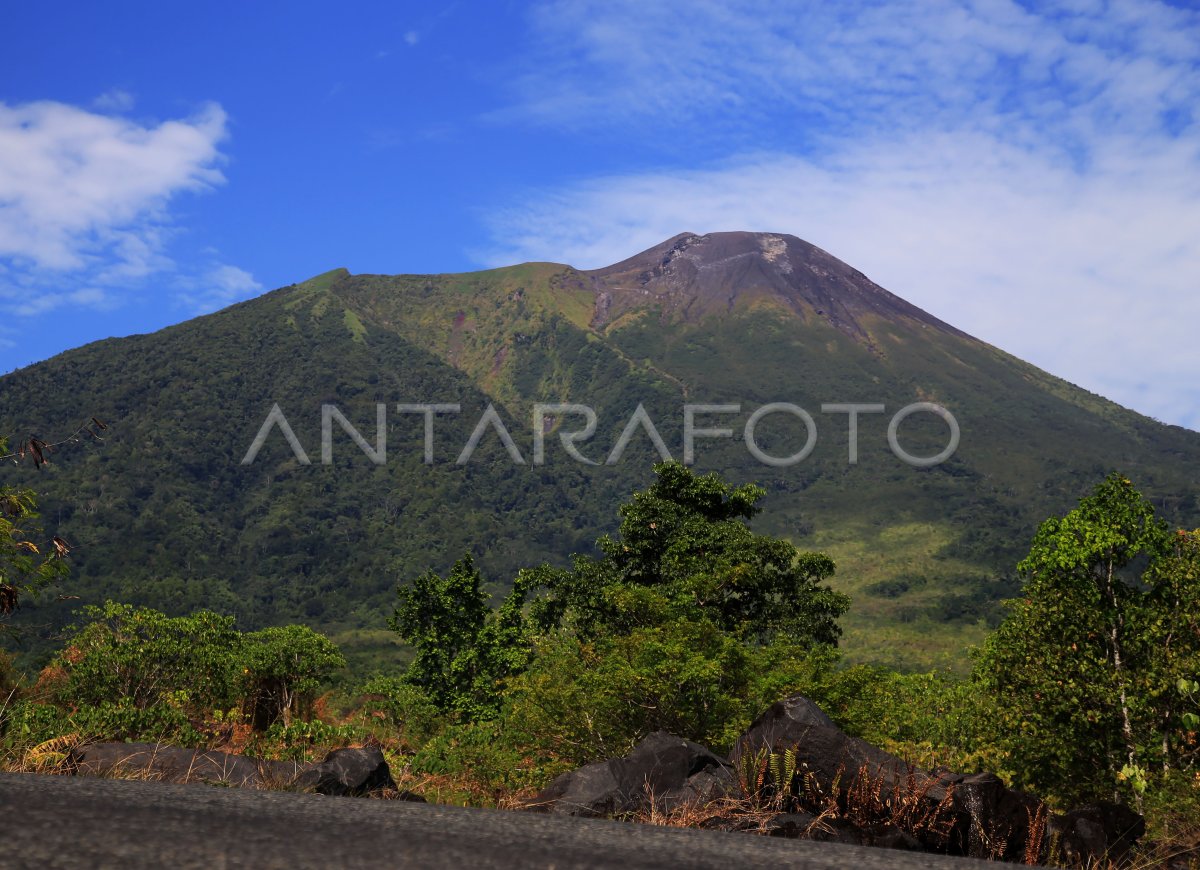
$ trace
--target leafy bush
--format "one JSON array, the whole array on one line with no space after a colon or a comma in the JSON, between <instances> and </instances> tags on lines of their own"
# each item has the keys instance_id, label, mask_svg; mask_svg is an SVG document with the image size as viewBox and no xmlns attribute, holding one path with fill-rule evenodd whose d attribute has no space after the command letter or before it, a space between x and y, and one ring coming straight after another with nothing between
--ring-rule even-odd
<instances>
[{"instance_id":1,"label":"leafy bush","mask_svg":"<svg viewBox=\"0 0 1200 870\"><path fill-rule=\"evenodd\" d=\"M241 658L244 664L240 680L243 702L257 730L264 730L280 720L284 726L290 725L294 714L310 716L314 692L333 670L345 666L346 662L336 646L325 637L301 624L267 628L244 636Z\"/></svg>"},{"instance_id":2,"label":"leafy bush","mask_svg":"<svg viewBox=\"0 0 1200 870\"><path fill-rule=\"evenodd\" d=\"M533 791L542 787L555 775L569 768L569 764L535 758L520 741L514 739L514 732L501 720L450 725L424 745L410 760L410 772L448 779L449 793L442 792L437 797L444 802L451 802L495 805L503 803L517 793Z\"/></svg>"},{"instance_id":3,"label":"leafy bush","mask_svg":"<svg viewBox=\"0 0 1200 870\"><path fill-rule=\"evenodd\" d=\"M42 674L37 691L63 711L62 726L94 738L167 740L186 745L201 745L206 739L202 730L213 717L226 722L230 711L243 710L262 731L279 719L287 726L293 713L310 716L313 693L334 668L345 664L340 652L328 639L303 626L286 626L243 635L234 628L233 618L202 610L184 617L170 617L151 609L109 602L103 607L86 607L82 614L90 620L72 632L65 647ZM34 722L48 725L51 714L39 711Z\"/></svg>"},{"instance_id":4,"label":"leafy bush","mask_svg":"<svg viewBox=\"0 0 1200 870\"><path fill-rule=\"evenodd\" d=\"M233 676L242 648L242 636L235 630L233 618L202 610L185 617L169 617L156 610L109 602L102 607L87 607L82 612L90 621L69 635L65 649L56 657L52 666L62 673L53 698L68 708L98 707L107 703L138 710L169 703L192 714L227 708L238 702Z\"/></svg>"},{"instance_id":5,"label":"leafy bush","mask_svg":"<svg viewBox=\"0 0 1200 870\"><path fill-rule=\"evenodd\" d=\"M301 761L320 761L330 749L342 747L361 739L365 736L359 728L351 725L334 725L315 719L311 721L294 721L286 725L279 721L268 728L265 733L257 734L248 747L249 753L260 756Z\"/></svg>"},{"instance_id":6,"label":"leafy bush","mask_svg":"<svg viewBox=\"0 0 1200 870\"><path fill-rule=\"evenodd\" d=\"M21 700L7 704L0 713L0 746L7 748L20 748L35 745L71 731L69 715L57 706L28 700Z\"/></svg>"},{"instance_id":7,"label":"leafy bush","mask_svg":"<svg viewBox=\"0 0 1200 870\"><path fill-rule=\"evenodd\" d=\"M362 685L359 692L364 696L360 711L371 725L381 725L398 736L408 745L414 747L419 746L438 734L446 725L446 718L424 691L402 677L388 676L375 676Z\"/></svg>"},{"instance_id":8,"label":"leafy bush","mask_svg":"<svg viewBox=\"0 0 1200 870\"><path fill-rule=\"evenodd\" d=\"M749 646L707 622L679 621L582 643L562 633L544 640L530 669L513 683L507 724L520 739L547 756L580 764L624 754L649 733L661 729L721 751L729 751L735 738L771 703L798 691L813 699L852 732L856 730L854 712L863 698L871 694L875 673L865 668L838 669L836 652L827 648L780 644L763 647Z\"/></svg>"}]
</instances>

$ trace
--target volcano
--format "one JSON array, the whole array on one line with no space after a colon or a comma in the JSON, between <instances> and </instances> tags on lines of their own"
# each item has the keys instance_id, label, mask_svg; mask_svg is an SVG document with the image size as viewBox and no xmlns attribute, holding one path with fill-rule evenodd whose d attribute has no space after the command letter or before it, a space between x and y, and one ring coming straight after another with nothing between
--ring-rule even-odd
<instances>
[{"instance_id":1,"label":"volcano","mask_svg":"<svg viewBox=\"0 0 1200 870\"><path fill-rule=\"evenodd\" d=\"M1200 526L1200 434L1143 417L984 343L900 298L821 249L786 233L681 234L605 269L539 262L459 275L355 275L341 268L156 333L95 342L0 378L0 418L9 432L51 440L93 415L111 424L105 444L71 445L42 470L12 469L8 482L37 488L47 523L78 548L68 592L86 603L112 598L177 612L204 607L235 614L245 628L298 620L333 633L352 655L373 661L396 652L383 628L396 583L472 552L500 592L520 566L565 560L617 526L616 506L649 480L658 452L639 436L618 465L585 465L551 449L544 465L515 463L491 430L465 465L454 461L489 404L495 408L524 458L532 455L531 413L537 403L582 403L598 413L597 443L610 445L641 404L675 458L681 458L683 404L737 405L720 421L735 437L705 440L697 449L696 467L765 486L761 530L831 553L839 567L833 583L853 598L842 647L850 659L904 667L965 666L964 650L996 623L999 601L1019 589L1014 569L1042 518L1066 511L1107 473L1118 468L1150 496L1165 517L1182 526ZM777 468L755 461L738 438L754 409L773 403L796 405L811 414L819 437L804 461ZM932 468L913 468L889 450L888 424L896 412L914 403L937 403L952 412L962 431L957 452ZM336 424L328 464L321 452L322 405L333 405L373 446L380 403L386 406L387 461L375 462ZM913 415L899 433L913 455L935 454L946 444L946 425L934 415ZM249 465L241 462L274 405L278 405L311 460L302 464L278 430ZM779 414L757 434L772 455L794 454L805 433ZM438 415L429 463L421 414L397 414L396 404L460 405L461 413ZM44 635L69 618L68 604L46 602L23 617ZM884 407L859 416L857 461L851 464L848 416L821 408L851 403ZM547 445L564 421L548 419Z\"/></svg>"}]
</instances>

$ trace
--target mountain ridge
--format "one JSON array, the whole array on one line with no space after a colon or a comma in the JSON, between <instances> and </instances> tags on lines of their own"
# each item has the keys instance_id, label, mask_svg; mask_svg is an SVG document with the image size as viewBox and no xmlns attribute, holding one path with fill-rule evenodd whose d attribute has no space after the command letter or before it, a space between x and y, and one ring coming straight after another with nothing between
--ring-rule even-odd
<instances>
[{"instance_id":1,"label":"mountain ridge","mask_svg":"<svg viewBox=\"0 0 1200 870\"><path fill-rule=\"evenodd\" d=\"M532 263L470 273L382 276L336 269L156 333L96 342L0 378L0 420L22 434L53 435L92 413L112 424L107 444L62 451L44 474L13 468L9 478L41 490L46 517L79 552L72 592L88 602L114 597L171 609L209 605L236 614L248 627L297 618L357 639L370 654L397 654L382 622L393 585L430 567L441 571L470 549L500 591L520 566L544 559L561 562L616 525L615 506L646 481L657 452L639 436L618 466L582 466L567 459L554 438L564 419L547 423L547 465L514 465L491 435L467 465L454 462L486 405L496 406L524 458L532 458L531 410L539 402L576 402L593 406L600 422L584 453L602 462L638 404L644 406L675 458L682 456L682 404L739 404L739 413L697 425L729 425L739 437L698 441L697 466L767 488L762 529L833 555L840 567L834 583L854 598L844 645L851 660L963 667L963 646L978 640L999 614L996 602L1017 590L1013 568L1041 518L1068 509L1102 476L1117 467L1135 479L1172 522L1200 526L1200 433L1164 425L1078 388L950 326L885 290L824 251L784 234L681 234L609 267L586 271L555 263ZM888 448L888 420L898 409L925 400L949 407L963 429L959 452L931 470L908 468ZM775 401L794 403L811 412L819 435L808 459L777 469L755 461L739 439L750 413ZM376 466L338 429L332 464L317 462L322 404L335 404L371 443L377 403L387 405L388 462ZM272 405L278 403L314 462L301 467L276 432L251 467L239 464ZM436 462L423 464L421 420L395 411L396 403L460 403L463 412L436 420ZM762 421L756 438L771 455L786 456L803 446L803 429L779 414ZM907 451L935 454L947 441L941 420L917 414L899 432ZM822 412L824 403L884 403L886 412L859 416L858 462L850 465L846 414ZM47 604L29 618L54 626L69 618L65 605Z\"/></svg>"}]
</instances>

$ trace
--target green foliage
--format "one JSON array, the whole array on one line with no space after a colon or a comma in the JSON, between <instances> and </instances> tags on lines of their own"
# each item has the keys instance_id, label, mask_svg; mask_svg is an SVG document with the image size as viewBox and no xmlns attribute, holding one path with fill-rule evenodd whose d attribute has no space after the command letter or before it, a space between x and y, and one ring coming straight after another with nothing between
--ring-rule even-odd
<instances>
[{"instance_id":1,"label":"green foliage","mask_svg":"<svg viewBox=\"0 0 1200 870\"><path fill-rule=\"evenodd\" d=\"M467 720L494 715L498 710L505 679L524 668L532 649L522 608L532 582L532 575L522 575L498 611L492 612L482 587L483 579L469 554L455 564L445 578L430 570L397 590L398 604L388 624L415 649L415 657L408 670L407 680L424 691L435 706L444 712L455 712Z\"/></svg>"},{"instance_id":2,"label":"green foliage","mask_svg":"<svg viewBox=\"0 0 1200 870\"><path fill-rule=\"evenodd\" d=\"M994 699L992 725L994 742L1008 752L1019 784L1069 802L1124 794L1138 802L1146 790L1148 770L1195 763L1196 746L1186 727L1187 693L1179 691L1179 681L1193 675L1200 664L1199 551L1191 535L1180 534L1175 545L1149 503L1124 476L1111 475L1066 516L1045 521L1020 569L1027 579L1021 598L1010 602L1008 616L987 642L978 663L977 680Z\"/></svg>"},{"instance_id":3,"label":"green foliage","mask_svg":"<svg viewBox=\"0 0 1200 870\"><path fill-rule=\"evenodd\" d=\"M144 710L159 705L174 706L189 712L200 713L237 705L235 673L243 650L241 634L234 628L234 619L203 610L186 617L169 617L153 609L109 602L102 607L86 607L82 613L89 621L68 636L67 645L51 665L64 675L55 692L55 700L70 708L98 707L106 703L117 703L123 708Z\"/></svg>"},{"instance_id":4,"label":"green foliage","mask_svg":"<svg viewBox=\"0 0 1200 870\"><path fill-rule=\"evenodd\" d=\"M495 805L502 798L519 791L542 787L551 777L566 767L532 763L503 720L486 720L449 725L423 745L412 757L410 763L412 772L437 776L470 777L476 793L472 802ZM454 801L456 795L441 796ZM464 794L464 802L471 799Z\"/></svg>"},{"instance_id":5,"label":"green foliage","mask_svg":"<svg viewBox=\"0 0 1200 870\"><path fill-rule=\"evenodd\" d=\"M733 486L715 474L697 475L677 462L655 465L656 481L621 507L620 538L603 537L598 543L602 558L576 556L571 570L543 566L518 574L517 589L539 585L544 593L531 603L531 618L545 633L529 670L514 680L509 716L514 727L550 755L580 762L622 754L648 733L660 729L724 749L761 708L802 684L814 688L814 676L830 667L838 632L836 620L848 604L846 597L818 584L833 573L833 562L821 554L799 553L788 542L754 533L747 525L764 491L752 485Z\"/></svg>"},{"instance_id":6,"label":"green foliage","mask_svg":"<svg viewBox=\"0 0 1200 870\"><path fill-rule=\"evenodd\" d=\"M367 680L359 690L364 699L362 703L362 710L366 717L385 726L389 732L398 735L408 746L419 746L441 731L445 724L445 717L424 691L402 677L377 675Z\"/></svg>"},{"instance_id":7,"label":"green foliage","mask_svg":"<svg viewBox=\"0 0 1200 870\"><path fill-rule=\"evenodd\" d=\"M280 720L269 727L265 732L257 733L247 748L248 753L261 756L299 761L320 761L329 750L346 746L362 737L359 730L353 726L331 724L315 719L307 721L296 720L285 724Z\"/></svg>"},{"instance_id":8,"label":"green foliage","mask_svg":"<svg viewBox=\"0 0 1200 870\"><path fill-rule=\"evenodd\" d=\"M334 644L305 626L286 626L244 635L236 630L233 618L202 610L184 617L170 617L153 609L109 602L102 607L83 608L84 623L69 634L64 648L53 660L42 678L48 700L65 711L74 731L105 739L167 739L193 745L205 741L198 727L215 716L241 708L260 731L280 720L288 728L293 714L308 716L314 691L344 660Z\"/></svg>"},{"instance_id":9,"label":"green foliage","mask_svg":"<svg viewBox=\"0 0 1200 870\"><path fill-rule=\"evenodd\" d=\"M324 636L303 625L290 625L281 627L270 627L244 636L242 658L244 665L241 678L243 703L252 710L252 718L257 730L264 730L280 720L285 727L291 725L293 714L310 712L314 692L336 669L344 667L346 663L338 648Z\"/></svg>"},{"instance_id":10,"label":"green foliage","mask_svg":"<svg viewBox=\"0 0 1200 870\"><path fill-rule=\"evenodd\" d=\"M74 730L67 712L56 706L27 699L14 700L10 698L0 711L0 748L22 748L36 745Z\"/></svg>"},{"instance_id":11,"label":"green foliage","mask_svg":"<svg viewBox=\"0 0 1200 870\"><path fill-rule=\"evenodd\" d=\"M1145 714L1157 718L1157 738L1151 752L1143 754L1143 758L1168 772L1168 767L1195 770L1200 766L1200 530L1181 531L1173 536L1164 553L1150 567L1144 576L1149 588L1147 605L1136 613L1133 628L1137 635L1147 663L1146 671L1134 675L1134 692L1142 700Z\"/></svg>"},{"instance_id":12,"label":"green foliage","mask_svg":"<svg viewBox=\"0 0 1200 870\"><path fill-rule=\"evenodd\" d=\"M123 701L119 703L109 701L93 706L81 706L71 712L66 730L102 740L130 741L144 740L168 742L175 745L200 747L206 743L207 737L195 725L187 710L175 703L162 703L144 707L135 706Z\"/></svg>"},{"instance_id":13,"label":"green foliage","mask_svg":"<svg viewBox=\"0 0 1200 870\"><path fill-rule=\"evenodd\" d=\"M834 573L834 562L820 553L800 553L788 541L754 533L745 522L758 513L757 503L766 492L755 485L733 486L714 473L700 476L681 464L671 462L655 465L656 481L621 508L620 539L605 536L597 542L603 558L576 556L571 570L540 569L536 579L547 588L548 596L535 602L535 617L544 628L565 622L587 640L611 632L627 632L681 620L710 622L715 628L755 642L784 641L798 643L835 645L840 632L836 620L850 604L845 596L819 584Z\"/></svg>"},{"instance_id":14,"label":"green foliage","mask_svg":"<svg viewBox=\"0 0 1200 870\"><path fill-rule=\"evenodd\" d=\"M62 557L66 555L66 544L57 538L43 544L33 540L42 534L37 524L38 517L35 493L30 490L0 485L0 620L0 632L7 628L7 617L17 609L21 598L30 596L66 572L66 565ZM5 453L5 442L0 438L0 454Z\"/></svg>"},{"instance_id":15,"label":"green foliage","mask_svg":"<svg viewBox=\"0 0 1200 870\"><path fill-rule=\"evenodd\" d=\"M645 735L660 728L712 746L727 745L738 722L745 719L755 676L753 651L707 622L697 623L678 621L581 643L566 635L555 635L542 644L530 670L516 680L513 690L512 725L547 752L580 763L624 754Z\"/></svg>"}]
</instances>

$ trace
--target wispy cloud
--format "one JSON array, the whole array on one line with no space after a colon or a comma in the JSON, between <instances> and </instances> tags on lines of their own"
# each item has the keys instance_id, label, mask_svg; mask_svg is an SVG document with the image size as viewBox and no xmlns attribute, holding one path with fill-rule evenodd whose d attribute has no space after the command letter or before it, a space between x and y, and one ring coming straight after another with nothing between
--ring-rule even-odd
<instances>
[{"instance_id":1,"label":"wispy cloud","mask_svg":"<svg viewBox=\"0 0 1200 870\"><path fill-rule=\"evenodd\" d=\"M112 89L102 94L93 101L92 106L100 111L122 113L131 111L135 104L135 97L128 91L121 89Z\"/></svg>"},{"instance_id":2,"label":"wispy cloud","mask_svg":"<svg viewBox=\"0 0 1200 870\"><path fill-rule=\"evenodd\" d=\"M226 134L226 115L219 105L207 104L192 117L147 125L119 115L133 104L131 95L113 90L94 102L100 113L53 101L12 105L0 102L0 267L0 305L13 314L32 317L66 305L99 308L119 306L123 294L150 276L177 270L167 245L175 230L169 206L180 193L208 191L224 182L219 147Z\"/></svg>"},{"instance_id":3,"label":"wispy cloud","mask_svg":"<svg viewBox=\"0 0 1200 870\"><path fill-rule=\"evenodd\" d=\"M683 230L757 229L795 233L829 250L932 313L1075 382L1166 421L1200 428L1200 346L1190 337L1200 317L1200 128L1193 113L1200 100L1200 14L1151 2L1063 3L1038 15L1005 0L911 4L691 4L686 14L623 4L564 0L541 6L534 18L542 51L518 86L522 99L508 112L546 125L591 126L652 143L695 136L724 157L692 165L668 155L658 164L538 192L491 215L495 246L483 258L490 263L546 258L590 267L610 263ZM738 126L762 133L753 148Z\"/></svg>"},{"instance_id":4,"label":"wispy cloud","mask_svg":"<svg viewBox=\"0 0 1200 870\"><path fill-rule=\"evenodd\" d=\"M0 298L7 298L9 302L9 312L19 316L35 316L56 310L65 306L90 308L96 310L108 310L117 306L118 302L111 293L99 288L85 287L68 292L45 292L30 294L0 290Z\"/></svg>"},{"instance_id":5,"label":"wispy cloud","mask_svg":"<svg viewBox=\"0 0 1200 870\"><path fill-rule=\"evenodd\" d=\"M193 313L208 313L260 292L263 286L249 272L231 265L217 263L197 277L190 276L182 277L176 282L177 295Z\"/></svg>"},{"instance_id":6,"label":"wispy cloud","mask_svg":"<svg viewBox=\"0 0 1200 870\"><path fill-rule=\"evenodd\" d=\"M1011 138L1066 136L1068 141L1116 127L1158 128L1181 121L1197 103L1200 13L1149 0L1042 3L1037 13L1009 0L932 0L920 3L856 2L842 3L696 0L685 9L626 0L555 0L537 5L532 15L535 48L515 86L519 99L510 111L548 124L603 125L650 117L657 127L714 116L731 125L769 118L765 134L786 120L828 135L866 129L909 131L972 123Z\"/></svg>"}]
</instances>

